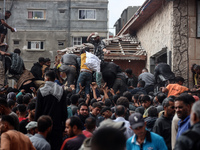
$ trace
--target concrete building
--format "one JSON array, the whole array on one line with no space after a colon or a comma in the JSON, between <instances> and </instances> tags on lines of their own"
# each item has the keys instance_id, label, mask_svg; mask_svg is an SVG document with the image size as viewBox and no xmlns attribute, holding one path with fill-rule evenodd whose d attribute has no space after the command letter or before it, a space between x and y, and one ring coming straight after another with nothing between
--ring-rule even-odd
<instances>
[{"instance_id":1,"label":"concrete building","mask_svg":"<svg viewBox=\"0 0 200 150\"><path fill-rule=\"evenodd\" d=\"M119 18L116 22L114 26L116 28L115 31L116 29L115 33L116 31L116 35L129 20L135 13L140 7L141 6L130 6L128 7L122 12L121 17L122 18Z\"/></svg>"},{"instance_id":2,"label":"concrete building","mask_svg":"<svg viewBox=\"0 0 200 150\"><path fill-rule=\"evenodd\" d=\"M53 61L57 53L57 50L62 49L68 46L80 45L85 42L88 35L93 32L98 32L101 37L106 38L108 34L108 0L45 0L41 1L37 0L17 0L13 1L6 1L6 9L11 10L12 15L10 19L8 20L8 24L17 29L17 33L8 33L7 42L9 46L9 50L11 51L16 48L20 48L22 51L22 57L24 60L26 68L29 69L31 68L34 62L37 62L39 57L49 57ZM3 0L0 0L0 6L2 11L3 4Z\"/></svg>"},{"instance_id":3,"label":"concrete building","mask_svg":"<svg viewBox=\"0 0 200 150\"><path fill-rule=\"evenodd\" d=\"M141 45L147 53L147 60L146 67L153 72L155 65L155 60L161 60L166 62L171 65L173 71L176 75L180 75L186 79L186 85L192 87L192 74L190 70L190 67L193 63L200 64L200 53L199 49L200 45L200 0L173 0L169 1L163 0L147 0L137 12L132 17L122 29L118 34L119 35L127 34L128 33L132 35L136 34L138 39L141 43Z\"/></svg>"}]
</instances>

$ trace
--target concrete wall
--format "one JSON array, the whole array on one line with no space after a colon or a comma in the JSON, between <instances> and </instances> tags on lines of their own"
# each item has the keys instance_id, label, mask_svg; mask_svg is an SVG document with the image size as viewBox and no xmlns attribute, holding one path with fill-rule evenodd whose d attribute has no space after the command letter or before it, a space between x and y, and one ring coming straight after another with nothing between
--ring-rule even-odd
<instances>
[{"instance_id":1,"label":"concrete wall","mask_svg":"<svg viewBox=\"0 0 200 150\"><path fill-rule=\"evenodd\" d=\"M143 23L142 27L138 30L137 35L138 39L141 43L142 46L147 53L147 62L146 66L149 70L150 68L150 57L160 51L164 48L167 47L167 50L170 51L173 49L173 37L172 39L173 33L172 23L173 15L173 2L167 2L162 4L164 5L153 15L144 23Z\"/></svg>"},{"instance_id":2,"label":"concrete wall","mask_svg":"<svg viewBox=\"0 0 200 150\"><path fill-rule=\"evenodd\" d=\"M11 18L9 18L8 23L11 27L17 28L17 32L15 33L8 32L7 41L9 48L9 52L16 48L20 48L22 51L22 58L24 59L26 68L29 69L32 67L33 63L37 61L39 57L49 57L53 62L56 55L57 50L65 48L72 45L73 37L86 37L92 32L99 32L100 37L107 37L108 30L107 28L108 0L71 0L71 4L70 15L69 12L69 0L42 0L44 1L36 0L29 1L25 0L14 0L12 6L13 6L11 10L12 14ZM78 20L78 9L96 9L96 20ZM46 14L46 19L42 20L36 20L28 19L28 9L41 9L45 10ZM44 49L37 51L31 51L27 49L28 41L44 41ZM12 3L11 1L6 1L6 8L9 9ZM59 46L58 43L59 41L63 42L64 46ZM0 0L0 6L3 6L3 2L4 1ZM14 44L15 40L19 41L19 44ZM61 14L60 10L65 10ZM70 19L70 24L68 23Z\"/></svg>"}]
</instances>

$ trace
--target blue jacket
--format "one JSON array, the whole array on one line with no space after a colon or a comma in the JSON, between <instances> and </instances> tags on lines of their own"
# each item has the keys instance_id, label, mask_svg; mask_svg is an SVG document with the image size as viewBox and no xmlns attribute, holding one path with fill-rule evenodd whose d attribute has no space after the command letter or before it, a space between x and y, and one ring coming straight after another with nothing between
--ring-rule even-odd
<instances>
[{"instance_id":1,"label":"blue jacket","mask_svg":"<svg viewBox=\"0 0 200 150\"><path fill-rule=\"evenodd\" d=\"M127 150L142 150L140 149L147 150L168 150L163 138L159 135L155 133L147 131L146 134L146 136L143 144L139 145L140 144L136 141L136 137L137 137L135 134L127 140L126 145Z\"/></svg>"}]
</instances>

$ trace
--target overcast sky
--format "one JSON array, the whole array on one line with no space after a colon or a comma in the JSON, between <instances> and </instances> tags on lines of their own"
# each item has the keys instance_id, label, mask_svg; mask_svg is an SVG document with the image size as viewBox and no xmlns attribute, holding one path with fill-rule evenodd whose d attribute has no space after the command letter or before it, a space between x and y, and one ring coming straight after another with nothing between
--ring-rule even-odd
<instances>
[{"instance_id":1,"label":"overcast sky","mask_svg":"<svg viewBox=\"0 0 200 150\"><path fill-rule=\"evenodd\" d=\"M140 6L146 1L144 0L109 0L108 6L109 14L109 30L110 32L114 32L113 26L118 19L120 18L121 14L125 8L126 9L129 6Z\"/></svg>"}]
</instances>

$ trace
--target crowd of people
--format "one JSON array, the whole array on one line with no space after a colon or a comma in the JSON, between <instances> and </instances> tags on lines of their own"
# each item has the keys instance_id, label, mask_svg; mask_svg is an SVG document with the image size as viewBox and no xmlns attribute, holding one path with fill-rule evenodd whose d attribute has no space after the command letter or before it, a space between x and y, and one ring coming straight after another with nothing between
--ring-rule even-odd
<instances>
[{"instance_id":1,"label":"crowd of people","mask_svg":"<svg viewBox=\"0 0 200 150\"><path fill-rule=\"evenodd\" d=\"M194 88L190 89L184 85L184 79L180 76L175 76L171 70L169 65L165 63L158 63L153 74L149 73L147 68L141 69L141 74L137 77L133 74L131 69L122 70L119 66L112 62L108 62L104 61L104 53L110 54L97 32L88 36L88 41L94 45L94 49L93 53L97 61L93 61L93 66L97 66L100 70L88 66L87 63L89 48L86 47L80 50L80 56L73 54L64 54L60 60L56 59L53 68L49 58L40 57L33 66L30 71L26 69L20 54L20 49L15 49L13 53L6 52L6 47L2 44L0 47L1 76L0 85L0 113L1 149L12 150L26 150L30 149L45 150L123 150L145 150L149 149L166 150L200 150L200 103L199 99L200 73L200 65L193 65L192 69L194 80ZM14 79L16 83L15 87L10 87L6 84L8 79Z\"/></svg>"}]
</instances>

